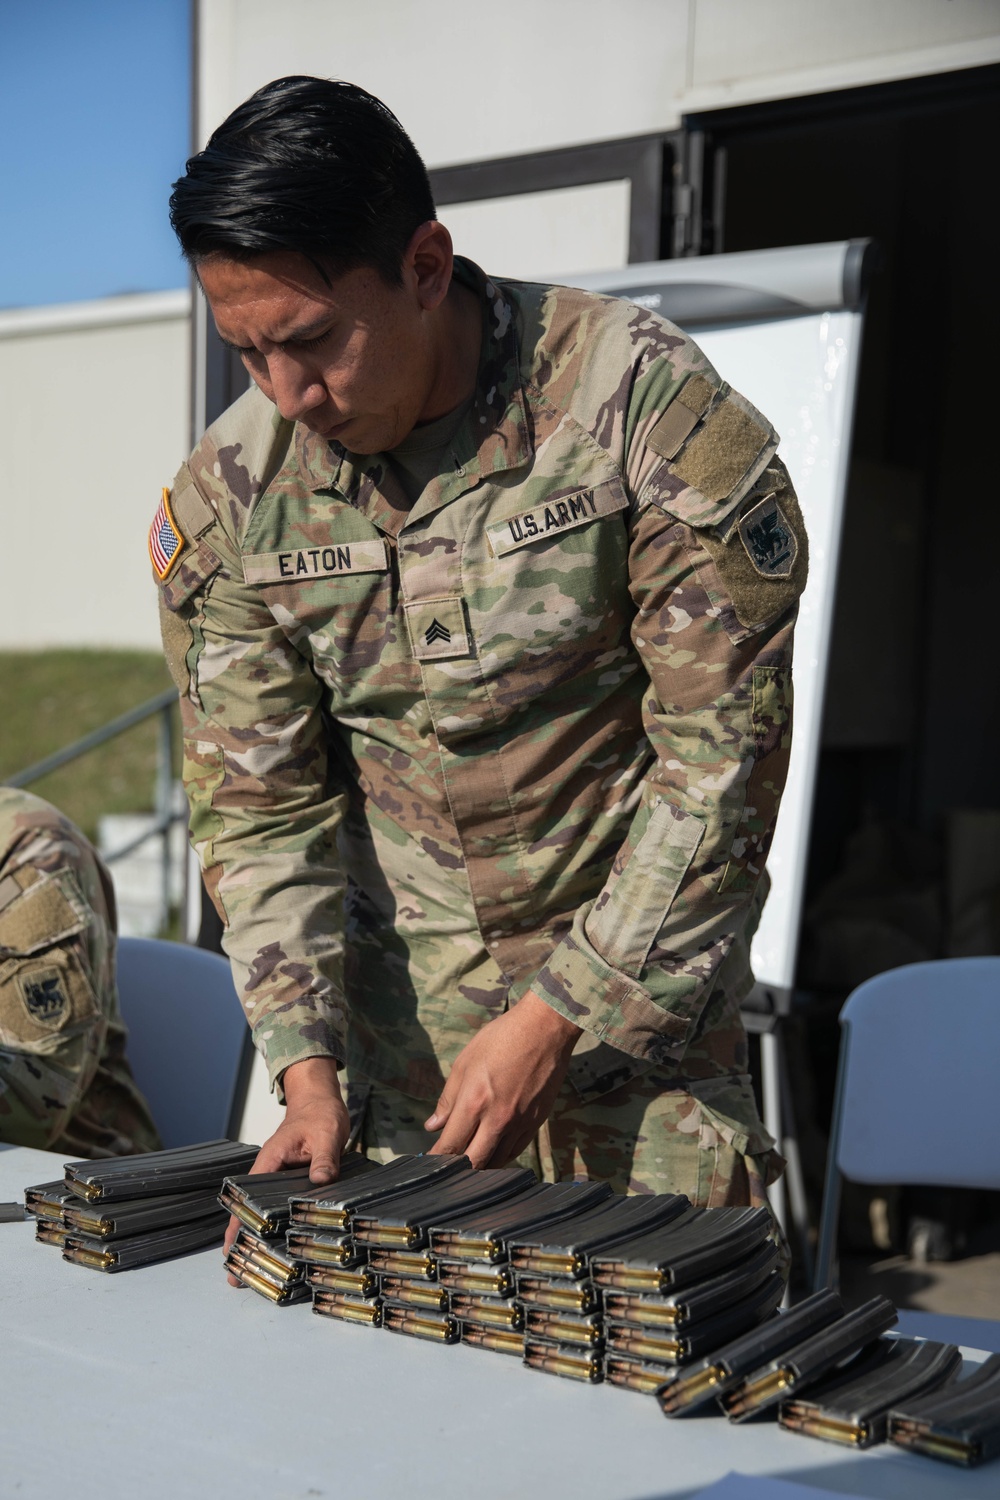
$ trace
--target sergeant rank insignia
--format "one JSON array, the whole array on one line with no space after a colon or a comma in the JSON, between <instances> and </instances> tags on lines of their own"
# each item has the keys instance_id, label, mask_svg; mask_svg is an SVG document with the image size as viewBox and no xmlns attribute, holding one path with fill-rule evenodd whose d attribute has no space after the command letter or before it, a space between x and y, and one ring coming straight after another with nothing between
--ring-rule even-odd
<instances>
[{"instance_id":1,"label":"sergeant rank insignia","mask_svg":"<svg viewBox=\"0 0 1000 1500\"><path fill-rule=\"evenodd\" d=\"M798 553L798 544L789 522L772 493L743 515L739 521L739 533L748 557L758 573L767 578L789 578Z\"/></svg>"},{"instance_id":2,"label":"sergeant rank insignia","mask_svg":"<svg viewBox=\"0 0 1000 1500\"><path fill-rule=\"evenodd\" d=\"M149 554L154 570L161 581L166 579L184 543L184 538L176 526L169 507L170 490L164 486L160 504L151 526L148 541Z\"/></svg>"}]
</instances>

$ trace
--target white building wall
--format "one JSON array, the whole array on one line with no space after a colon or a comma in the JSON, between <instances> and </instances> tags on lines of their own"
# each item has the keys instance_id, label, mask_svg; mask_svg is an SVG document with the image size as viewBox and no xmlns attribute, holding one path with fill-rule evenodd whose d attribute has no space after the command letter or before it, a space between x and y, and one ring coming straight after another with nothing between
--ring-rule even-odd
<instances>
[{"instance_id":1,"label":"white building wall","mask_svg":"<svg viewBox=\"0 0 1000 1500\"><path fill-rule=\"evenodd\" d=\"M431 167L674 128L690 110L932 73L1000 60L1000 9L995 0L613 0L510 0L502 8L473 0L308 0L200 0L199 120L203 136L256 87L286 73L344 77L377 93L397 114Z\"/></svg>"},{"instance_id":2,"label":"white building wall","mask_svg":"<svg viewBox=\"0 0 1000 1500\"><path fill-rule=\"evenodd\" d=\"M999 0L614 0L510 0L502 9L472 0L288 0L277 10L271 0L200 0L198 108L202 141L233 107L266 81L292 72L346 78L377 94L395 111L431 168L676 128L685 113L966 68L1000 60ZM504 276L555 277L624 265L627 258L628 184L621 182L442 208L458 249Z\"/></svg>"},{"instance_id":3,"label":"white building wall","mask_svg":"<svg viewBox=\"0 0 1000 1500\"><path fill-rule=\"evenodd\" d=\"M0 313L0 425L3 435L0 553L0 650L69 645L159 648L156 597L146 547L147 533L164 484L168 486L189 448L190 295L186 290Z\"/></svg>"}]
</instances>

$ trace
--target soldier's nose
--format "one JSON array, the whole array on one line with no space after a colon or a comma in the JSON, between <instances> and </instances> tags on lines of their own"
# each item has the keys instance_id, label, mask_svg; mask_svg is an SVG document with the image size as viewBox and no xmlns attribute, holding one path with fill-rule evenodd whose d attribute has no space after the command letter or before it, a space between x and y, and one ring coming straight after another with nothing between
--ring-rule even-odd
<instances>
[{"instance_id":1,"label":"soldier's nose","mask_svg":"<svg viewBox=\"0 0 1000 1500\"><path fill-rule=\"evenodd\" d=\"M279 368L275 369L272 364L270 371L274 401L285 420L299 420L326 401L327 393L322 383L314 378L304 377L301 372Z\"/></svg>"}]
</instances>

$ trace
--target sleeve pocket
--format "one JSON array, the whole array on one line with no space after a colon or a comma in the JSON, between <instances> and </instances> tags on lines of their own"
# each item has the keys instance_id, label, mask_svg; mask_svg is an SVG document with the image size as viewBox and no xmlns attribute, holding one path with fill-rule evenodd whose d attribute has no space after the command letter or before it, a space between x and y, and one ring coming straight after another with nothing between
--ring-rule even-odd
<instances>
[{"instance_id":1,"label":"sleeve pocket","mask_svg":"<svg viewBox=\"0 0 1000 1500\"><path fill-rule=\"evenodd\" d=\"M662 800L653 808L646 826L622 871L614 878L585 921L585 933L594 948L613 967L637 979L705 832L699 819Z\"/></svg>"}]
</instances>

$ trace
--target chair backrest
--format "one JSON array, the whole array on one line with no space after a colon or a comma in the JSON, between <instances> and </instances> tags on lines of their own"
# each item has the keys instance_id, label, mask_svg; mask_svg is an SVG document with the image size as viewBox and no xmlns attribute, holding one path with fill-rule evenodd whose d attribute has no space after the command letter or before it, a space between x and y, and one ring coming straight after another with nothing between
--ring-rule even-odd
<instances>
[{"instance_id":1,"label":"chair backrest","mask_svg":"<svg viewBox=\"0 0 1000 1500\"><path fill-rule=\"evenodd\" d=\"M1000 957L943 960L910 965L876 976L853 991L842 1012L843 1038L833 1143L837 1168L846 1177L857 1182L1000 1188Z\"/></svg>"},{"instance_id":2,"label":"chair backrest","mask_svg":"<svg viewBox=\"0 0 1000 1500\"><path fill-rule=\"evenodd\" d=\"M249 1030L231 975L229 962L220 955L178 943L142 938L122 938L118 947L118 986L122 1015L129 1032L127 1053L136 1081L147 1099L165 1147L181 1146L230 1135L241 1114L252 1051Z\"/></svg>"}]
</instances>

